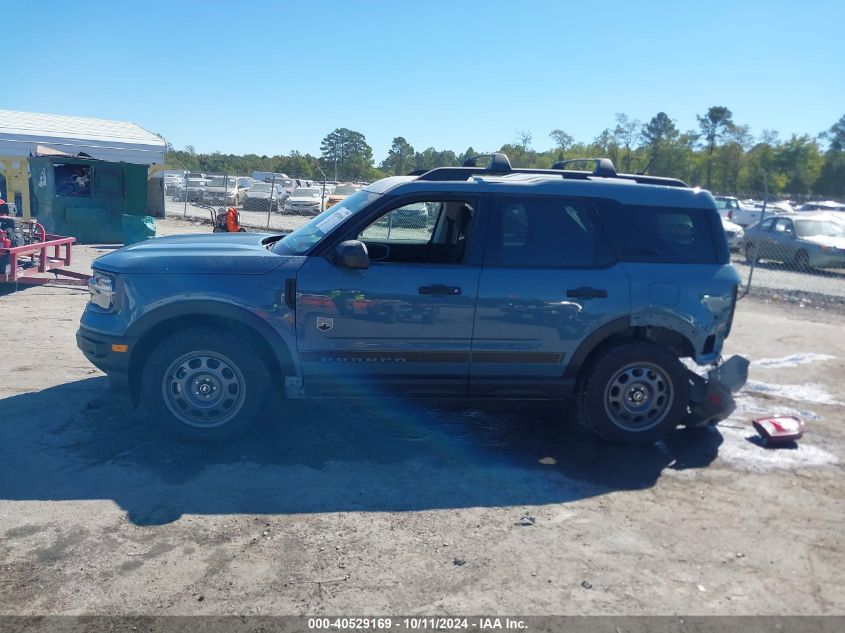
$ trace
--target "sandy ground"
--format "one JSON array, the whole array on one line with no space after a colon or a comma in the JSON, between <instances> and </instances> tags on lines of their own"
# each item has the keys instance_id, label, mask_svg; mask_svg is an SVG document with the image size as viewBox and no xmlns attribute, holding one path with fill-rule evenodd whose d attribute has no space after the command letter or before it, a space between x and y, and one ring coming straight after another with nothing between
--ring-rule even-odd
<instances>
[{"instance_id":1,"label":"sandy ground","mask_svg":"<svg viewBox=\"0 0 845 633\"><path fill-rule=\"evenodd\" d=\"M745 300L740 305L727 353L742 353L755 361L737 413L717 429L677 432L662 444L637 450L604 446L571 425L566 405L327 402L288 405L241 442L214 447L177 444L160 437L121 399L109 393L106 380L76 349L73 335L87 296L78 290L35 288L2 295L4 380L0 384L0 614L424 614L845 614L845 551L842 528L845 511L843 383L845 356L841 313ZM749 419L759 412L801 412L810 425L798 448L770 450L753 443ZM76 250L78 270L104 251L82 246ZM160 234L196 230L176 221L159 222ZM534 525L520 525L522 516L534 517Z\"/></svg>"}]
</instances>

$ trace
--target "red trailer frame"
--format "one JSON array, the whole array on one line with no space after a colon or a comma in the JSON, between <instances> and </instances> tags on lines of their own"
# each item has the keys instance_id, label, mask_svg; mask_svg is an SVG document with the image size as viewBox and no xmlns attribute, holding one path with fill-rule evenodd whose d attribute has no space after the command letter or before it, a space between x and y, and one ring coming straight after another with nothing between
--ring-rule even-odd
<instances>
[{"instance_id":1,"label":"red trailer frame","mask_svg":"<svg viewBox=\"0 0 845 633\"><path fill-rule=\"evenodd\" d=\"M62 269L62 266L70 266L72 259L72 245L77 238L56 235L46 233L40 224L31 222L30 234L39 233L40 241L15 247L3 247L0 242L0 256L4 261L4 267L0 271L0 282L33 285L50 285L59 283L63 285L87 285L90 275ZM19 259L28 256L32 259L38 257L38 266L18 267ZM42 274L48 272L54 273L55 277L35 277L36 274ZM59 264L58 267L47 268L51 264ZM59 279L59 275L69 279ZM52 257L48 252L52 248ZM64 252L60 253L62 247Z\"/></svg>"}]
</instances>

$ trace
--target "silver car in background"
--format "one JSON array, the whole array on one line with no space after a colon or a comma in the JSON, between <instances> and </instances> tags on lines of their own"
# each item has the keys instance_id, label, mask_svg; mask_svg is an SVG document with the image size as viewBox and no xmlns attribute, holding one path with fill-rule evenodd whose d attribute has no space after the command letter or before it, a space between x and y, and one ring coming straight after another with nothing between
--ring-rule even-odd
<instances>
[{"instance_id":1,"label":"silver car in background","mask_svg":"<svg viewBox=\"0 0 845 633\"><path fill-rule=\"evenodd\" d=\"M806 271L816 268L845 268L845 225L826 217L808 213L777 215L767 218L745 231L743 247L748 263L763 260L773 260L782 262L799 270Z\"/></svg>"}]
</instances>

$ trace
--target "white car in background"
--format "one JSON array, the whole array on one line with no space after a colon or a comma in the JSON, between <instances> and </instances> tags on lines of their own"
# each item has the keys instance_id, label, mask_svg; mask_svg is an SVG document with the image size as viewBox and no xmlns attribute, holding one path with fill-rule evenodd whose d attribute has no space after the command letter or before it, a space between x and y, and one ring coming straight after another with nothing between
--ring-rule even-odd
<instances>
[{"instance_id":1,"label":"white car in background","mask_svg":"<svg viewBox=\"0 0 845 633\"><path fill-rule=\"evenodd\" d=\"M325 200L322 195L322 189L315 187L297 187L286 200L284 204L284 211L287 213L292 213L300 215L317 215L325 209Z\"/></svg>"},{"instance_id":2,"label":"white car in background","mask_svg":"<svg viewBox=\"0 0 845 633\"><path fill-rule=\"evenodd\" d=\"M746 228L758 223L765 212L766 216L777 213L791 213L795 210L787 202L779 201L767 203L763 209L764 203L753 201L740 201L737 197L723 196L714 196L720 215L725 219L741 227Z\"/></svg>"},{"instance_id":3,"label":"white car in background","mask_svg":"<svg viewBox=\"0 0 845 633\"><path fill-rule=\"evenodd\" d=\"M726 235L728 245L731 251L740 249L744 233L743 227L722 217L722 225Z\"/></svg>"},{"instance_id":4,"label":"white car in background","mask_svg":"<svg viewBox=\"0 0 845 633\"><path fill-rule=\"evenodd\" d=\"M828 200L830 201L811 201L799 206L798 211L802 212L809 211L837 212L845 212L845 204L844 204Z\"/></svg>"}]
</instances>

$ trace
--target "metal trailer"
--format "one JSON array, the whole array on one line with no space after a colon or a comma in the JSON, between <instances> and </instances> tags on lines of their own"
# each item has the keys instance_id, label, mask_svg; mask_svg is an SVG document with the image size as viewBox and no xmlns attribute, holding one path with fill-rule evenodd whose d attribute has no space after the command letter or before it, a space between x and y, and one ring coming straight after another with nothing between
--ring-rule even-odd
<instances>
[{"instance_id":1,"label":"metal trailer","mask_svg":"<svg viewBox=\"0 0 845 633\"><path fill-rule=\"evenodd\" d=\"M47 233L42 225L34 221L25 220L19 222L24 244L12 247L5 231L0 230L0 282L29 285L59 285L86 286L90 275L62 269L72 263L72 245L77 238L57 235ZM36 277L35 274L54 273L54 277ZM7 216L0 216L0 219L15 219Z\"/></svg>"}]
</instances>

